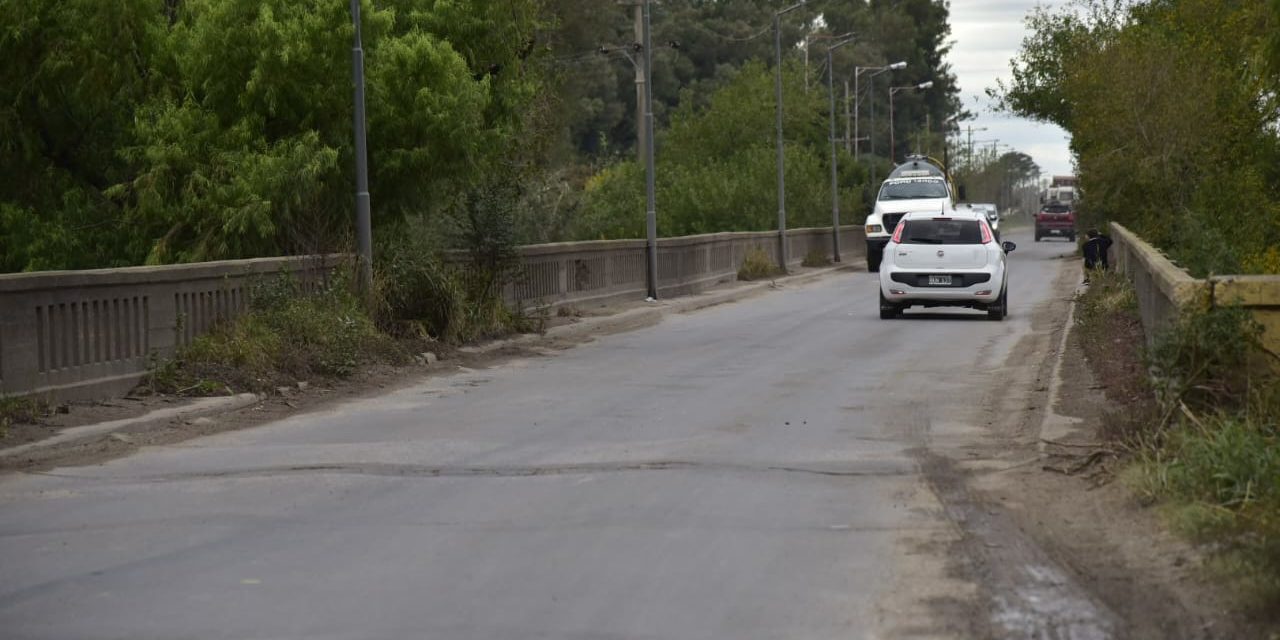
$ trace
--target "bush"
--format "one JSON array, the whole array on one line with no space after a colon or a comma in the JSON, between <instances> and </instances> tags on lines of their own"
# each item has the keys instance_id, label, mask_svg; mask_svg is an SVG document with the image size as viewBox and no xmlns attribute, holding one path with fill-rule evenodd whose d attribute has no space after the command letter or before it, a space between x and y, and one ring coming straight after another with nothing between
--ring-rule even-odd
<instances>
[{"instance_id":1,"label":"bush","mask_svg":"<svg viewBox=\"0 0 1280 640\"><path fill-rule=\"evenodd\" d=\"M506 307L503 297L503 286L518 274L519 261L514 230L516 206L520 195L516 188L496 178L467 192L449 216L433 227L425 217L414 217L383 236L390 238L380 247L376 267L376 314L383 327L400 337L427 337L455 344L536 329L538 322ZM440 237L450 238L457 251L446 251Z\"/></svg>"},{"instance_id":2,"label":"bush","mask_svg":"<svg viewBox=\"0 0 1280 640\"><path fill-rule=\"evenodd\" d=\"M781 269L774 262L771 256L765 251L758 247L752 247L745 253L743 261L738 272L738 279L748 281L771 278L780 273Z\"/></svg>"},{"instance_id":3,"label":"bush","mask_svg":"<svg viewBox=\"0 0 1280 640\"><path fill-rule=\"evenodd\" d=\"M402 362L407 355L388 337L379 331L352 291L346 278L340 277L313 293L306 294L297 281L283 275L251 286L249 308L245 314L196 339L178 352L172 360L158 364L150 373L147 383L153 391L199 395L244 390L259 392L315 377L343 378L355 373L361 365L376 362Z\"/></svg>"},{"instance_id":4,"label":"bush","mask_svg":"<svg viewBox=\"0 0 1280 640\"><path fill-rule=\"evenodd\" d=\"M829 266L831 263L831 259L825 251L817 249L811 249L806 255L802 261L802 266L807 267L818 267Z\"/></svg>"},{"instance_id":5,"label":"bush","mask_svg":"<svg viewBox=\"0 0 1280 640\"><path fill-rule=\"evenodd\" d=\"M49 414L49 404L43 400L28 396L6 396L0 395L0 437L5 437L10 427L16 424L26 424L33 423L41 417Z\"/></svg>"},{"instance_id":6,"label":"bush","mask_svg":"<svg viewBox=\"0 0 1280 640\"><path fill-rule=\"evenodd\" d=\"M1267 375L1264 370L1255 371L1251 367L1261 333L1261 327L1253 319L1249 311L1241 307L1229 306L1197 311L1181 316L1174 327L1158 336L1147 356L1157 400L1168 415L1172 413L1184 402L1196 409L1214 410L1241 410L1248 398L1251 380L1257 375Z\"/></svg>"},{"instance_id":7,"label":"bush","mask_svg":"<svg viewBox=\"0 0 1280 640\"><path fill-rule=\"evenodd\" d=\"M1170 329L1159 336L1146 356L1160 416L1137 452L1137 459L1129 478L1148 499L1163 501L1174 527L1191 538L1214 544L1216 562L1234 583L1247 588L1248 594L1271 606L1280 600L1280 385L1273 368L1261 364L1258 338L1261 330L1248 311L1237 307L1222 307L1188 312Z\"/></svg>"}]
</instances>

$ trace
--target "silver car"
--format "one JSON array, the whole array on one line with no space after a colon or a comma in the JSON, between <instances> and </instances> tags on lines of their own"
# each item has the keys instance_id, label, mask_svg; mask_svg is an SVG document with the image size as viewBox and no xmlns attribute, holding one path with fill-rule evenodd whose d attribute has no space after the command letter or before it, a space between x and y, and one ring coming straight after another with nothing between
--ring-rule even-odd
<instances>
[{"instance_id":1,"label":"silver car","mask_svg":"<svg viewBox=\"0 0 1280 640\"><path fill-rule=\"evenodd\" d=\"M879 272L880 284L880 318L887 319L898 317L904 310L913 307L963 307L987 311L990 319L1001 320L1006 316L1008 307L1006 255L1017 247L1011 242L999 243L984 213L979 211L958 210L944 214L932 212L912 212L902 218L885 248Z\"/></svg>"}]
</instances>

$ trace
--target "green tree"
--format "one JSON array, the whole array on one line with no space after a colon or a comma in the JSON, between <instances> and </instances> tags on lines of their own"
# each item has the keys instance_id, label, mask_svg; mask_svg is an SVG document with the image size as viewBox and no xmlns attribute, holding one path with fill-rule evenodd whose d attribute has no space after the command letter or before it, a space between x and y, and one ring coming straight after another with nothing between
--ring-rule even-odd
<instances>
[{"instance_id":1,"label":"green tree","mask_svg":"<svg viewBox=\"0 0 1280 640\"><path fill-rule=\"evenodd\" d=\"M86 0L52 3L15 0L0 17L0 53L6 57L0 114L0 167L13 179L0 188L0 266L5 270L81 267L242 257L342 248L351 225L353 170L350 43L353 35L347 3L324 0L133 0L112 4ZM368 0L363 3L371 182L376 224L449 210L451 201L499 165L530 155L525 134L543 82L535 64L534 36L541 24L536 0Z\"/></svg>"},{"instance_id":2,"label":"green tree","mask_svg":"<svg viewBox=\"0 0 1280 640\"><path fill-rule=\"evenodd\" d=\"M41 0L6 0L0 16L0 102L0 226L0 272L26 269L79 268L137 263L146 250L134 238L122 205L103 194L110 186L129 176L128 165L119 158L117 150L130 143L133 108L151 93L157 82L151 62L157 55L166 18L155 0L124 0L112 3L90 0L48 2Z\"/></svg>"},{"instance_id":3,"label":"green tree","mask_svg":"<svg viewBox=\"0 0 1280 640\"><path fill-rule=\"evenodd\" d=\"M737 230L765 230L776 227L777 203L774 133L773 71L760 62L748 63L701 108L688 100L673 114L669 131L660 132L657 165L658 232L667 236ZM804 89L803 67L795 63L788 65L784 83L787 184L789 227L830 225L831 205L825 95ZM577 232L580 238L643 238L645 202L642 167L632 160L609 166L588 183L587 212ZM856 219L856 196L863 178L861 171L842 150L841 207L848 220Z\"/></svg>"},{"instance_id":4,"label":"green tree","mask_svg":"<svg viewBox=\"0 0 1280 640\"><path fill-rule=\"evenodd\" d=\"M1014 81L1002 89L1003 104L1017 113L1059 123L1071 133L1090 223L1114 220L1127 224L1197 274L1280 271L1280 168L1280 142L1275 134L1274 79L1263 64L1247 64L1264 58L1271 35L1266 30L1268 10L1265 4L1245 1L1171 0L1120 7L1098 3L1033 15L1028 23L1037 31L1029 37L1015 63Z\"/></svg>"}]
</instances>

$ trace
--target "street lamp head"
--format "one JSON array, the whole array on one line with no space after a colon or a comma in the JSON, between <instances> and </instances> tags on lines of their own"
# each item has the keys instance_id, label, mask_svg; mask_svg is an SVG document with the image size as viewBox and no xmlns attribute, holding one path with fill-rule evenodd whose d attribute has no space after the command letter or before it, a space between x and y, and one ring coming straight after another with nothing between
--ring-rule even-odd
<instances>
[{"instance_id":1,"label":"street lamp head","mask_svg":"<svg viewBox=\"0 0 1280 640\"><path fill-rule=\"evenodd\" d=\"M905 68L908 64L904 61L899 61L888 65L888 68L892 70L899 70Z\"/></svg>"},{"instance_id":2,"label":"street lamp head","mask_svg":"<svg viewBox=\"0 0 1280 640\"><path fill-rule=\"evenodd\" d=\"M930 88L934 85L932 81L927 81L916 85L915 89L921 89L921 90Z\"/></svg>"},{"instance_id":3,"label":"street lamp head","mask_svg":"<svg viewBox=\"0 0 1280 640\"><path fill-rule=\"evenodd\" d=\"M853 33L848 33L841 36L837 37L836 41L828 47L828 52L833 51L843 46L854 42L855 38Z\"/></svg>"}]
</instances>

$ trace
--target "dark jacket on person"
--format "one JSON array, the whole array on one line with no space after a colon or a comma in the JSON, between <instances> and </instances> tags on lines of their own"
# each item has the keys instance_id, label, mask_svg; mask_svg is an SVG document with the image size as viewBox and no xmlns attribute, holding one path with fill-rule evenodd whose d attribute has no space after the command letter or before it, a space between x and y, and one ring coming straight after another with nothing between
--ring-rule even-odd
<instances>
[{"instance_id":1,"label":"dark jacket on person","mask_svg":"<svg viewBox=\"0 0 1280 640\"><path fill-rule=\"evenodd\" d=\"M1108 255L1108 250L1112 243L1111 239L1105 235L1100 234L1087 240L1083 247L1084 260L1086 268L1094 268L1098 267L1109 268Z\"/></svg>"}]
</instances>

